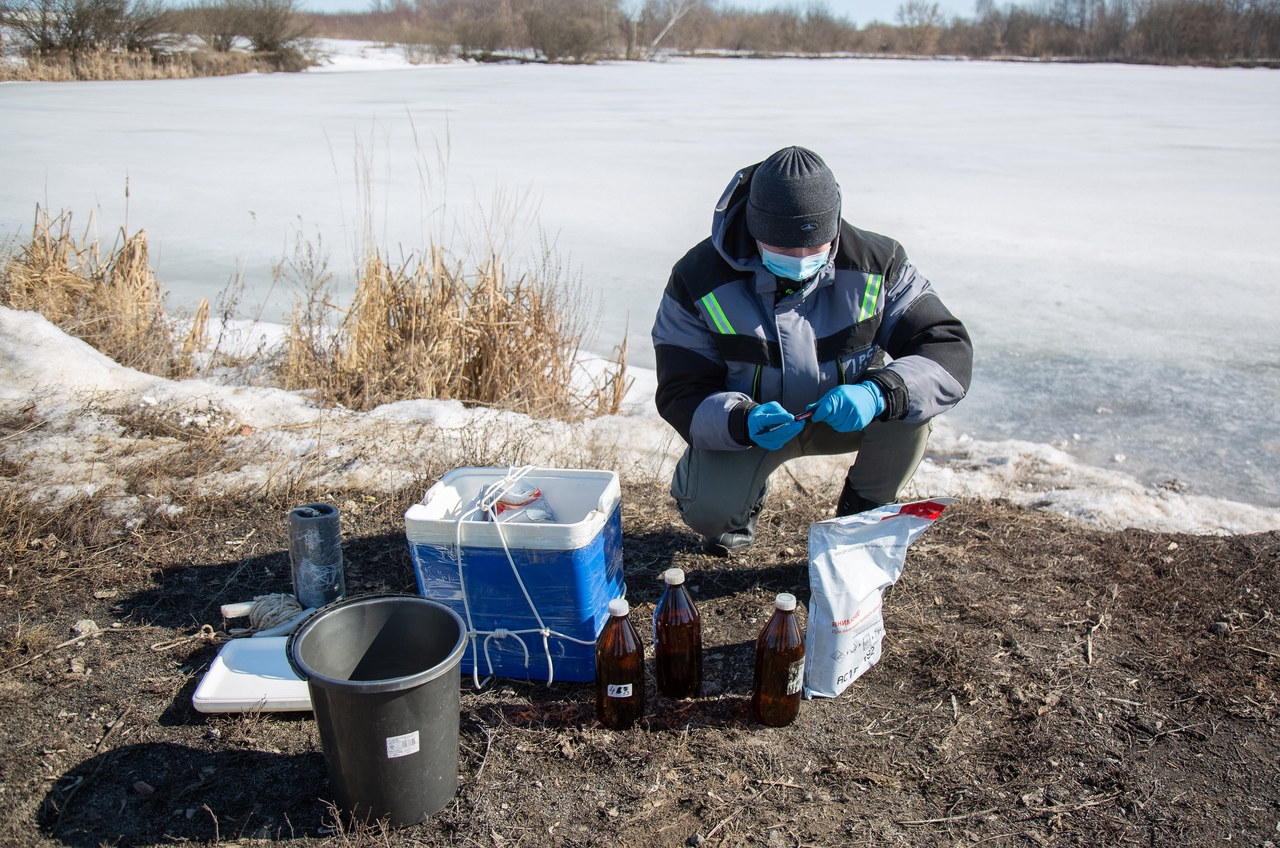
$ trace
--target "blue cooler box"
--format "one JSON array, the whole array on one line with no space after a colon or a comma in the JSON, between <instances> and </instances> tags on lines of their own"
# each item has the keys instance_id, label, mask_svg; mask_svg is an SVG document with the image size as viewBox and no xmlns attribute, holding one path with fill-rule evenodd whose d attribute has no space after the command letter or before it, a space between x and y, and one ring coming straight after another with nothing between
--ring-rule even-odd
<instances>
[{"instance_id":1,"label":"blue cooler box","mask_svg":"<svg viewBox=\"0 0 1280 848\"><path fill-rule=\"evenodd\" d=\"M462 660L462 673L531 680L586 681L594 680L594 643L608 618L608 602L625 594L622 559L619 481L614 471L535 469L521 479L538 487L556 517L556 523L505 523L499 524L471 519L458 522L483 486L503 480L510 469L471 467L448 472L405 515L406 533L420 594L452 607L474 633ZM530 602L534 604L544 625L555 634L548 637L552 668ZM527 600L503 548L503 537L529 596Z\"/></svg>"}]
</instances>

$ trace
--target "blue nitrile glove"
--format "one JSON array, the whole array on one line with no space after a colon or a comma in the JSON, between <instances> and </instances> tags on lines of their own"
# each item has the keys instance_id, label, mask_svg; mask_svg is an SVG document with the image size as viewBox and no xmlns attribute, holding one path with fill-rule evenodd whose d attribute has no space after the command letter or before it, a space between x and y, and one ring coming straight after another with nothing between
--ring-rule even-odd
<instances>
[{"instance_id":1,"label":"blue nitrile glove","mask_svg":"<svg viewBox=\"0 0 1280 848\"><path fill-rule=\"evenodd\" d=\"M749 436L754 443L767 450L778 450L802 431L804 425L803 421L795 421L793 415L785 410L778 402L774 401L753 408L747 415L747 427ZM768 430L776 425L777 429Z\"/></svg>"},{"instance_id":2,"label":"blue nitrile glove","mask_svg":"<svg viewBox=\"0 0 1280 848\"><path fill-rule=\"evenodd\" d=\"M824 422L838 432L844 433L860 431L885 410L885 402L879 386L871 381L856 384L840 385L830 390L818 403L812 421Z\"/></svg>"}]
</instances>

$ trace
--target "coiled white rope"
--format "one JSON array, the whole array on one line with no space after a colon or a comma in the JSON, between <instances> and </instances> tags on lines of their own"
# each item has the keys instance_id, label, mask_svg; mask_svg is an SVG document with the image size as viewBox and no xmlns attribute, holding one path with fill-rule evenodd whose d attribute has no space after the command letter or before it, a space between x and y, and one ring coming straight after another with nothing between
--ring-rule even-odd
<instances>
[{"instance_id":1,"label":"coiled white rope","mask_svg":"<svg viewBox=\"0 0 1280 848\"><path fill-rule=\"evenodd\" d=\"M280 593L255 597L249 613L250 629L257 631L269 630L292 620L302 608L295 595Z\"/></svg>"},{"instance_id":2,"label":"coiled white rope","mask_svg":"<svg viewBox=\"0 0 1280 848\"><path fill-rule=\"evenodd\" d=\"M228 632L233 637L251 636L256 637L282 636L289 634L304 617L314 610L303 608L294 595L281 593L256 596L251 604L237 604L225 605L222 609L225 618L233 618L248 614L250 627L233 629Z\"/></svg>"}]
</instances>

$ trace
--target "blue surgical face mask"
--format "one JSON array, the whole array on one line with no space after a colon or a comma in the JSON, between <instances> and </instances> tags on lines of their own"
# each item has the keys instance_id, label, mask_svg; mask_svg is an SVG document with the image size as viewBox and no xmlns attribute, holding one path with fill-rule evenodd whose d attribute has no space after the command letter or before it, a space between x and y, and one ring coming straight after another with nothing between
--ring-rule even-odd
<instances>
[{"instance_id":1,"label":"blue surgical face mask","mask_svg":"<svg viewBox=\"0 0 1280 848\"><path fill-rule=\"evenodd\" d=\"M760 252L763 263L768 270L777 276L798 282L809 279L819 272L827 264L829 251L805 257L795 257L774 252L761 247Z\"/></svg>"}]
</instances>

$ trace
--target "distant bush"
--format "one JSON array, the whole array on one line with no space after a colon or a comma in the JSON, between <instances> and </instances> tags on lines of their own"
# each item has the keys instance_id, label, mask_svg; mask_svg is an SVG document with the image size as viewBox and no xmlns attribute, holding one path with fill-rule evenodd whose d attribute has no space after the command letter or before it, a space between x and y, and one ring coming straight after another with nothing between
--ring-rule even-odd
<instances>
[{"instance_id":1,"label":"distant bush","mask_svg":"<svg viewBox=\"0 0 1280 848\"><path fill-rule=\"evenodd\" d=\"M239 0L221 0L221 2L207 3L187 7L179 11L175 16L176 25L186 34L194 35L201 39L211 51L223 53L231 51L236 45L237 39L243 35L247 27L243 5Z\"/></svg>"},{"instance_id":2,"label":"distant bush","mask_svg":"<svg viewBox=\"0 0 1280 848\"><path fill-rule=\"evenodd\" d=\"M517 34L519 24L512 6L505 0L470 0L451 9L444 15L445 8L440 5L428 7L433 13L433 19L447 21L460 53L465 56L489 56L521 46Z\"/></svg>"},{"instance_id":3,"label":"distant bush","mask_svg":"<svg viewBox=\"0 0 1280 848\"><path fill-rule=\"evenodd\" d=\"M299 12L298 17L312 37L361 40L391 44L410 42L426 43L422 40L425 30L423 18L413 8L397 8L393 10L372 10L365 12L317 13Z\"/></svg>"},{"instance_id":4,"label":"distant bush","mask_svg":"<svg viewBox=\"0 0 1280 848\"><path fill-rule=\"evenodd\" d=\"M7 0L0 8L0 21L17 36L25 54L38 56L59 54L80 55L107 50L130 52L157 52L167 45L168 17L159 0Z\"/></svg>"},{"instance_id":5,"label":"distant bush","mask_svg":"<svg viewBox=\"0 0 1280 848\"><path fill-rule=\"evenodd\" d=\"M534 4L524 12L524 21L527 29L529 45L549 61L568 60L583 61L606 54L616 17L616 8L607 0L537 0Z\"/></svg>"},{"instance_id":6,"label":"distant bush","mask_svg":"<svg viewBox=\"0 0 1280 848\"><path fill-rule=\"evenodd\" d=\"M895 16L903 36L907 52L914 55L928 55L936 53L941 33L945 20L937 3L926 0L909 0L897 8Z\"/></svg>"},{"instance_id":7,"label":"distant bush","mask_svg":"<svg viewBox=\"0 0 1280 848\"><path fill-rule=\"evenodd\" d=\"M217 0L188 6L176 11L173 16L175 31L201 39L211 51L228 52L242 42L254 52L282 56L291 53L301 53L304 40L309 34L307 18L298 11L296 0ZM297 64L296 60L281 60L282 67Z\"/></svg>"},{"instance_id":8,"label":"distant bush","mask_svg":"<svg viewBox=\"0 0 1280 848\"><path fill-rule=\"evenodd\" d=\"M255 52L279 53L284 50L296 48L299 42L308 35L297 15L297 0L239 0L243 15L244 35Z\"/></svg>"}]
</instances>

